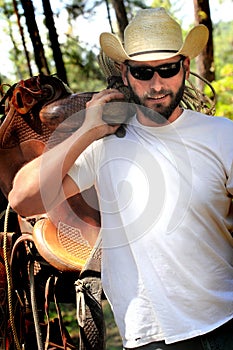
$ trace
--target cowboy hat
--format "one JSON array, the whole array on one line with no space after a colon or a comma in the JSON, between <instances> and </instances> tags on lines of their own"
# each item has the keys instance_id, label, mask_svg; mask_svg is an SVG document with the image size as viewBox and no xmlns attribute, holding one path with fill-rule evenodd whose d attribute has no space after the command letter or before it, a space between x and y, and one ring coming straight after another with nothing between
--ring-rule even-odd
<instances>
[{"instance_id":1,"label":"cowboy hat","mask_svg":"<svg viewBox=\"0 0 233 350\"><path fill-rule=\"evenodd\" d=\"M140 10L131 22L129 23L124 32L124 47L116 35L104 32L100 36L100 45L105 54L115 61L118 62L124 62L128 60L141 61L160 60L169 58L174 56L181 55L190 57L191 59L197 56L203 49L207 43L209 32L206 26L202 25L198 25L191 29L183 43L181 26L164 10L166 9L159 7L161 8L147 9Z\"/></svg>"}]
</instances>

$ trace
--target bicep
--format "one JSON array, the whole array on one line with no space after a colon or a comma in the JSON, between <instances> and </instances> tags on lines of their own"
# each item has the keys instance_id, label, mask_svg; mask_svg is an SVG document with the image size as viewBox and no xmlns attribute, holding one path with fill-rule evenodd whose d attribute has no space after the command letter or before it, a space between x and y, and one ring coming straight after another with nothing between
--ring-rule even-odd
<instances>
[{"instance_id":1,"label":"bicep","mask_svg":"<svg viewBox=\"0 0 233 350\"><path fill-rule=\"evenodd\" d=\"M66 199L81 192L78 186L74 180L73 181L72 177L67 174L63 180L63 187L62 185L63 190L63 194L60 194L61 197L62 195Z\"/></svg>"}]
</instances>

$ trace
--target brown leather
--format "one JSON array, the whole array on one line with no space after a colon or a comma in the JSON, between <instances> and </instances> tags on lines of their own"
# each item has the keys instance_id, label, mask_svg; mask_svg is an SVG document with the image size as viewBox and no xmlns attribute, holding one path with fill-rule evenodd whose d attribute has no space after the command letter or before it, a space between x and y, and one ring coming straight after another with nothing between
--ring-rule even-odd
<instances>
[{"instance_id":1,"label":"brown leather","mask_svg":"<svg viewBox=\"0 0 233 350\"><path fill-rule=\"evenodd\" d=\"M83 122L85 114L83 113L86 107L86 103L90 100L94 93L95 92L85 92L83 93L75 93L55 101L43 107L39 113L39 117L42 123L47 126L51 131L55 130L59 126L57 132L57 136L59 132L66 133L76 130L80 127Z\"/></svg>"},{"instance_id":2,"label":"brown leather","mask_svg":"<svg viewBox=\"0 0 233 350\"><path fill-rule=\"evenodd\" d=\"M0 163L1 167L0 178L0 187L6 198L12 186L12 181L17 171L26 163L43 153L45 144L51 133L49 129L41 123L40 133L35 132L28 124L20 114L15 110L13 105L11 105L10 109L0 128Z\"/></svg>"},{"instance_id":3,"label":"brown leather","mask_svg":"<svg viewBox=\"0 0 233 350\"><path fill-rule=\"evenodd\" d=\"M26 163L38 156L43 152L44 147L44 143L38 140L28 140L13 148L5 149L0 149L0 164L1 168L0 183L0 187L6 198L12 186L12 182L15 175L20 168Z\"/></svg>"},{"instance_id":4,"label":"brown leather","mask_svg":"<svg viewBox=\"0 0 233 350\"><path fill-rule=\"evenodd\" d=\"M80 127L82 121L82 113L78 114L75 120L75 124L70 124L69 115L79 111L85 109L86 103L92 97L93 92L74 94L57 78L43 76L41 79L38 75L25 81L20 81L9 95L5 108L6 116L0 127L0 188L6 198L12 186L12 182L15 175L22 166L36 157L42 154L49 140L49 147L52 147L69 136L71 131ZM66 226L71 226L70 230L81 229L82 235L90 240L91 244L93 244L99 231L100 219L97 197L94 188L83 193L73 197L63 203L49 214L52 221L55 225L62 221ZM52 260L51 251L56 255L56 249L61 253L57 244L52 248L48 248L47 234L39 233L38 231L39 223L36 231L39 236L38 241L41 244L38 250L42 253L42 239L45 238L45 251L50 251L50 255ZM56 127L61 121L69 127L55 133L55 139L51 138L54 128L53 120L56 120ZM62 115L61 119L57 119L54 107L58 108ZM80 269L81 264L75 265L72 263L69 268L76 268ZM58 245L58 239L55 233L55 240ZM67 117L69 122L64 123ZM64 269L64 264L63 262L61 268ZM71 256L68 257L72 260Z\"/></svg>"},{"instance_id":5,"label":"brown leather","mask_svg":"<svg viewBox=\"0 0 233 350\"><path fill-rule=\"evenodd\" d=\"M51 137L54 128L48 128L46 124L41 121L39 117L39 113L43 108L47 111L51 110L50 119L54 119L54 115L53 110L49 107L45 107L53 103L54 101L59 100L58 105L64 108L62 101L68 96L75 95L75 104L71 105L70 113L78 112L80 110L85 109L86 103L94 93L72 94L72 91L67 88L64 83L55 77L45 76L38 76L19 82L6 100L5 105L5 116L4 120L0 126L0 163L1 167L0 178L0 187L6 197L12 185L12 180L20 167L42 153L45 145ZM57 133L55 141L52 146L60 142L70 135L66 132L61 133ZM76 130L80 125L80 121L76 118ZM69 113L63 116L63 120L69 117ZM48 126L53 123L48 122Z\"/></svg>"},{"instance_id":6,"label":"brown leather","mask_svg":"<svg viewBox=\"0 0 233 350\"><path fill-rule=\"evenodd\" d=\"M31 237L40 255L51 265L60 271L80 273L80 281L85 290L84 294L86 315L85 320L80 332L80 349L85 350L105 350L105 339L104 320L101 305L102 289L100 276L101 254L101 249L92 249L97 240L100 226L100 218L98 202L95 190L91 189L71 198L60 205L48 214L50 218L43 218L35 223ZM52 147L60 142L81 125L83 120L83 113L77 113L78 119L74 119L70 122L69 113L78 112L86 107L86 102L92 97L93 93L76 94L72 95L66 90L62 92L58 84L53 84L53 80L50 76L46 86L46 77L41 85L39 79L32 79L33 90L30 80L20 82L15 91L9 97L9 102L6 108L6 117L0 128L0 162L1 166L0 179L0 187L6 198L11 188L13 179L17 171L26 163L43 153L45 146ZM56 113L57 109L53 110L53 106L48 105L57 99L57 105L61 113L66 109L66 114L60 114L61 119L56 119ZM51 138L52 133L57 125L59 130L56 130L55 138ZM52 97L47 94L53 90ZM71 98L74 104L70 104ZM62 120L62 129L60 126Z\"/></svg>"},{"instance_id":7,"label":"brown leather","mask_svg":"<svg viewBox=\"0 0 233 350\"><path fill-rule=\"evenodd\" d=\"M34 242L41 256L54 267L61 271L81 271L89 257L93 246L93 241L97 238L99 230L93 226L88 228L88 232L92 237L92 241L87 241L82 235L82 230L79 228L75 228L67 225L59 221L57 228L47 217L36 222L33 232L33 236Z\"/></svg>"}]
</instances>

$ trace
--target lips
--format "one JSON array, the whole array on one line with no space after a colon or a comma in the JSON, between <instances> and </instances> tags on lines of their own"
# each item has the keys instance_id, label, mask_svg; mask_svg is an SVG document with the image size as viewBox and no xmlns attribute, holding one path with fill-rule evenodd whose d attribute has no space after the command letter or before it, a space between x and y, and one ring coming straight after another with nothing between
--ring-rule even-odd
<instances>
[{"instance_id":1,"label":"lips","mask_svg":"<svg viewBox=\"0 0 233 350\"><path fill-rule=\"evenodd\" d=\"M155 102L159 102L168 96L169 95L162 94L164 95L152 96L148 96L147 99Z\"/></svg>"},{"instance_id":2,"label":"lips","mask_svg":"<svg viewBox=\"0 0 233 350\"><path fill-rule=\"evenodd\" d=\"M160 96L152 97L152 99L156 100L160 100L166 97L168 95L162 95Z\"/></svg>"},{"instance_id":3,"label":"lips","mask_svg":"<svg viewBox=\"0 0 233 350\"><path fill-rule=\"evenodd\" d=\"M151 99L157 101L157 100L161 100L169 95L170 95L169 91L162 90L160 91L156 91L158 92L153 91L152 93L152 90L149 94L148 92L145 97L148 99Z\"/></svg>"}]
</instances>

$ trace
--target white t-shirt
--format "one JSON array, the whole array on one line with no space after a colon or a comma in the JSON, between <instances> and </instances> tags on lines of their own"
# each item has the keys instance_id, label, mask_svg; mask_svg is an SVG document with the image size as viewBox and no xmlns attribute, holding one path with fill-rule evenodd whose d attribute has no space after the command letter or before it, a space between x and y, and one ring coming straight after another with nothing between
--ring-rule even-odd
<instances>
[{"instance_id":1,"label":"white t-shirt","mask_svg":"<svg viewBox=\"0 0 233 350\"><path fill-rule=\"evenodd\" d=\"M102 223L101 231L103 242L102 273L103 288L112 308L125 348L136 347L155 341L165 340L167 344L203 334L221 325L233 317L233 239L230 233L233 229L233 122L222 117L210 117L196 112L185 110L179 118L169 125L154 127L143 127L134 116L126 129L126 135L123 139L112 135L93 143L79 158L68 174L76 181L81 191L95 184L99 199Z\"/></svg>"}]
</instances>

